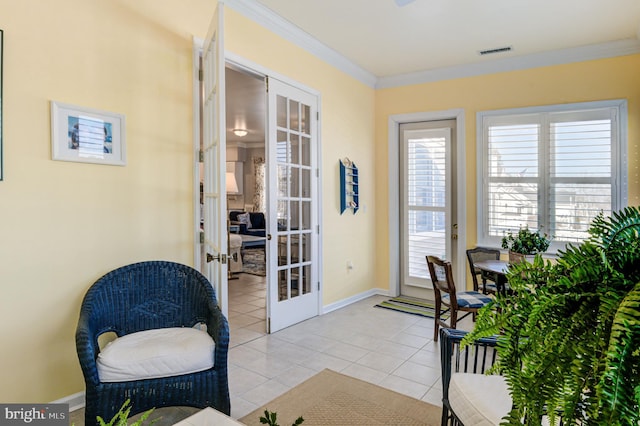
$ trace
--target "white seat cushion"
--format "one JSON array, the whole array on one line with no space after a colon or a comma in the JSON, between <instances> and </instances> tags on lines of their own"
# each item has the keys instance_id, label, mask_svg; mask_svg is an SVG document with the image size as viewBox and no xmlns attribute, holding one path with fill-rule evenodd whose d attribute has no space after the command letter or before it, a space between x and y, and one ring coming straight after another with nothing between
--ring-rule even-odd
<instances>
[{"instance_id":1,"label":"white seat cushion","mask_svg":"<svg viewBox=\"0 0 640 426\"><path fill-rule=\"evenodd\" d=\"M508 386L503 376L465 373L454 373L451 378L449 389L449 403L456 416L466 425L483 426L498 425L503 417L508 414L512 407L512 400L509 394Z\"/></svg>"},{"instance_id":2,"label":"white seat cushion","mask_svg":"<svg viewBox=\"0 0 640 426\"><path fill-rule=\"evenodd\" d=\"M118 338L111 342L99 353L97 363L98 374L101 382L120 382L144 379L167 377L203 371L212 368L214 364L214 356L215 342L206 332L192 328L162 328L134 333Z\"/></svg>"}]
</instances>

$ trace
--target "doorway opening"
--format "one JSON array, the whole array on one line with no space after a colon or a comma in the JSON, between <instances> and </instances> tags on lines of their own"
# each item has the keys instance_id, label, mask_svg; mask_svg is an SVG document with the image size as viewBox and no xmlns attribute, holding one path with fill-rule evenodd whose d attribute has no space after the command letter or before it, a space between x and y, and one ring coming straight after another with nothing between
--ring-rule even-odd
<instances>
[{"instance_id":1,"label":"doorway opening","mask_svg":"<svg viewBox=\"0 0 640 426\"><path fill-rule=\"evenodd\" d=\"M266 225L268 220L266 174L266 127L267 103L264 77L227 63L225 68L226 116L226 158L227 216L229 227L230 278L228 282L229 308L229 323L233 334L232 345L238 345L265 335L267 331L266 295L267 287Z\"/></svg>"}]
</instances>

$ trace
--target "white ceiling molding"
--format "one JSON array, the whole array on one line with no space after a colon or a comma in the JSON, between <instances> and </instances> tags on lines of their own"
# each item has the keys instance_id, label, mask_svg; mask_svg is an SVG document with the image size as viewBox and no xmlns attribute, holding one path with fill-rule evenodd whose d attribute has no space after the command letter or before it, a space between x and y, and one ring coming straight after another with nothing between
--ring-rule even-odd
<instances>
[{"instance_id":1,"label":"white ceiling molding","mask_svg":"<svg viewBox=\"0 0 640 426\"><path fill-rule=\"evenodd\" d=\"M547 66L579 62L640 53L640 41L636 39L626 39L613 42L580 47L543 52L535 54L506 58L496 59L489 61L457 66L434 69L400 75L379 78L375 88L389 88L410 85L489 74Z\"/></svg>"},{"instance_id":2,"label":"white ceiling molding","mask_svg":"<svg viewBox=\"0 0 640 426\"><path fill-rule=\"evenodd\" d=\"M292 23L256 1L252 0L223 0L226 5L250 19L297 45L370 87L375 88L388 88L496 73L599 59L640 53L640 27L636 38L625 39L612 42L550 51L527 55L489 60L477 63L432 69L412 73L383 77L377 77L319 41Z\"/></svg>"},{"instance_id":3,"label":"white ceiling molding","mask_svg":"<svg viewBox=\"0 0 640 426\"><path fill-rule=\"evenodd\" d=\"M309 34L256 1L252 0L225 0L226 5L273 32L281 36L287 40L299 46L356 79L369 86L375 88L377 81L377 77L371 73L365 70L342 55L325 45Z\"/></svg>"}]
</instances>

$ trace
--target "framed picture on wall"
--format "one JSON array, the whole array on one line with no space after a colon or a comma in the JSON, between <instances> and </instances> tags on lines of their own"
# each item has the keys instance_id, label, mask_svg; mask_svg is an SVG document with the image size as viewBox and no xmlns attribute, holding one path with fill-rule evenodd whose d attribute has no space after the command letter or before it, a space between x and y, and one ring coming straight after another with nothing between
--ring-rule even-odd
<instances>
[{"instance_id":1,"label":"framed picture on wall","mask_svg":"<svg viewBox=\"0 0 640 426\"><path fill-rule=\"evenodd\" d=\"M126 165L125 124L125 115L83 107L51 101L52 155L53 160L91 163L122 166Z\"/></svg>"}]
</instances>

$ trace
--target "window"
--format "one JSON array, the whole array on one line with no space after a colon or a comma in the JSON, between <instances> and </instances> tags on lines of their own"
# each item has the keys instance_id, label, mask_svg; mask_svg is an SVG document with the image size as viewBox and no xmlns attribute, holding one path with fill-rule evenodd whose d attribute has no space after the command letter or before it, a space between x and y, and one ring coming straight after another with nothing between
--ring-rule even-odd
<instances>
[{"instance_id":1,"label":"window","mask_svg":"<svg viewBox=\"0 0 640 426\"><path fill-rule=\"evenodd\" d=\"M627 205L627 186L626 101L620 100L483 112L478 113L478 245L498 246L505 231L527 226L532 229L540 229L553 237L552 251L563 247L568 242L579 243L589 236L586 231L592 219L602 210L606 215Z\"/></svg>"}]
</instances>

